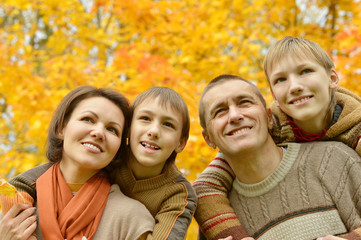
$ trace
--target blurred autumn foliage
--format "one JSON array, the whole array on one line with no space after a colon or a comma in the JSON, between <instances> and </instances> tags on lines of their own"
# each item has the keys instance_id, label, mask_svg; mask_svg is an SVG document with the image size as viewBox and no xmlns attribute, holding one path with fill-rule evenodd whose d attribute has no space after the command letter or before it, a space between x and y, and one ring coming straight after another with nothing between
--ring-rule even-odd
<instances>
[{"instance_id":1,"label":"blurred autumn foliage","mask_svg":"<svg viewBox=\"0 0 361 240\"><path fill-rule=\"evenodd\" d=\"M177 164L192 183L217 152L207 146L202 137L198 117L198 106L200 95L206 83L219 74L227 73L236 74L255 81L263 91L268 101L272 101L262 68L263 59L270 45L286 35L303 36L320 44L333 57L343 85L361 96L360 74L361 69L361 1L352 0L248 0L92 0L0 0L0 176L7 179L30 168L45 162L44 145L52 112L64 95L77 86L86 84L117 89L132 101L137 94L153 86L168 86L178 91L188 104L191 117L191 129L190 138L184 151L178 155ZM193 223L186 239L196 239L197 230Z\"/></svg>"}]
</instances>

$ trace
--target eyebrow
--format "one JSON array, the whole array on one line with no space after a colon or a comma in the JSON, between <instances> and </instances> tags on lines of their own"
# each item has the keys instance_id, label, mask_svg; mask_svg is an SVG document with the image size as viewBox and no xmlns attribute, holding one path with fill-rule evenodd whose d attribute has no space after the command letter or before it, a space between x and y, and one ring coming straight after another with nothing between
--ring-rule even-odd
<instances>
[{"instance_id":1,"label":"eyebrow","mask_svg":"<svg viewBox=\"0 0 361 240\"><path fill-rule=\"evenodd\" d=\"M162 115L161 117L166 120L173 121L177 123L178 122L177 118L175 118L171 116L166 115ZM137 113L140 114L145 114L154 115L154 112L150 110L144 109L142 110L141 110Z\"/></svg>"},{"instance_id":2,"label":"eyebrow","mask_svg":"<svg viewBox=\"0 0 361 240\"><path fill-rule=\"evenodd\" d=\"M233 100L238 101L242 99L248 99L246 98L253 100L253 101L255 100L254 96L250 95L252 94L245 93L244 94L240 94L234 97L232 97ZM210 112L211 116L214 116L215 111L220 108L220 107L225 106L227 105L226 101L222 101L215 104L215 105L211 107Z\"/></svg>"},{"instance_id":3,"label":"eyebrow","mask_svg":"<svg viewBox=\"0 0 361 240\"><path fill-rule=\"evenodd\" d=\"M94 112L90 110L87 110L81 113L84 113L82 114L89 113L93 115L98 119L99 119L99 116ZM117 122L111 121L109 123L114 125L118 125L121 130L122 127L120 126L122 125Z\"/></svg>"}]
</instances>

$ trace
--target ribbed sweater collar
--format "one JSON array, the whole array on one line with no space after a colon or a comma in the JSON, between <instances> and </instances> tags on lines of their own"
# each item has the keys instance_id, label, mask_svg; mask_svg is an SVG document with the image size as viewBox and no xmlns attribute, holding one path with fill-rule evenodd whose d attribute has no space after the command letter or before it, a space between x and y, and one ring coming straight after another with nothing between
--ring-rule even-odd
<instances>
[{"instance_id":1,"label":"ribbed sweater collar","mask_svg":"<svg viewBox=\"0 0 361 240\"><path fill-rule=\"evenodd\" d=\"M130 167L129 163L127 163L127 165L121 170L122 180L126 183L127 187L130 191L135 193L159 188L167 184L173 180L179 173L175 164L170 165L165 172L155 177L141 180L137 180L134 175Z\"/></svg>"},{"instance_id":2,"label":"ribbed sweater collar","mask_svg":"<svg viewBox=\"0 0 361 240\"><path fill-rule=\"evenodd\" d=\"M297 143L289 143L278 146L287 146L287 150L283 156L282 160L279 165L272 174L260 182L253 184L245 184L240 182L237 177L233 183L233 188L241 195L248 197L256 197L262 195L266 193L275 187L279 182L283 180L293 165L298 155L301 145Z\"/></svg>"}]
</instances>

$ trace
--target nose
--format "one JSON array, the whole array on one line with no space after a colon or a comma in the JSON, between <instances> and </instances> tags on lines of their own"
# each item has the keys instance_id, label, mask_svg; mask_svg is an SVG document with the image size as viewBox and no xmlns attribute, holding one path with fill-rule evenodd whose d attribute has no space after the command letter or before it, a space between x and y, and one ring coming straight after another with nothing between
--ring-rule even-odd
<instances>
[{"instance_id":1,"label":"nose","mask_svg":"<svg viewBox=\"0 0 361 240\"><path fill-rule=\"evenodd\" d=\"M289 79L290 88L289 86L290 93L295 94L302 92L304 89L303 85L302 84L300 79L296 76L290 76Z\"/></svg>"},{"instance_id":2,"label":"nose","mask_svg":"<svg viewBox=\"0 0 361 240\"><path fill-rule=\"evenodd\" d=\"M147 133L148 137L154 138L158 138L159 136L159 124L157 123L153 123L150 127Z\"/></svg>"},{"instance_id":3,"label":"nose","mask_svg":"<svg viewBox=\"0 0 361 240\"><path fill-rule=\"evenodd\" d=\"M99 140L104 140L105 138L104 127L99 125L95 125L91 132L91 136Z\"/></svg>"},{"instance_id":4,"label":"nose","mask_svg":"<svg viewBox=\"0 0 361 240\"><path fill-rule=\"evenodd\" d=\"M235 106L231 106L229 109L229 123L236 123L243 119L244 117L241 112L239 108Z\"/></svg>"}]
</instances>

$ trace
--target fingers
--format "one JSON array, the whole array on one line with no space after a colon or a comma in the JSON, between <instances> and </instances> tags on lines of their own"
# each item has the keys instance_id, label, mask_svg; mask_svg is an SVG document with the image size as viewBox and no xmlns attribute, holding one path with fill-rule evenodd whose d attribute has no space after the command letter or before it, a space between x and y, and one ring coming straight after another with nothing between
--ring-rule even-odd
<instances>
[{"instance_id":1,"label":"fingers","mask_svg":"<svg viewBox=\"0 0 361 240\"><path fill-rule=\"evenodd\" d=\"M1 233L0 240L28 239L35 230L36 228L36 217L31 215L33 215L35 211L35 208L29 206L24 204L15 204L5 215L0 221L0 231Z\"/></svg>"},{"instance_id":2,"label":"fingers","mask_svg":"<svg viewBox=\"0 0 361 240\"><path fill-rule=\"evenodd\" d=\"M10 219L14 218L22 211L31 207L31 206L24 204L16 204L14 205L13 205L9 211L5 214L4 219Z\"/></svg>"},{"instance_id":3,"label":"fingers","mask_svg":"<svg viewBox=\"0 0 361 240\"><path fill-rule=\"evenodd\" d=\"M35 208L31 207L29 208L24 210L20 213L14 218L16 226L17 225L30 226L35 220L36 222L36 218L35 216L31 217L35 212ZM23 230L25 230L24 228L23 226Z\"/></svg>"},{"instance_id":4,"label":"fingers","mask_svg":"<svg viewBox=\"0 0 361 240\"><path fill-rule=\"evenodd\" d=\"M23 235L22 239L35 240L36 240L36 237L32 235L35 231L37 226L36 218L37 217L33 216L27 219L30 223L31 221L31 224L27 226L23 232ZM30 219L32 220L29 220Z\"/></svg>"}]
</instances>

